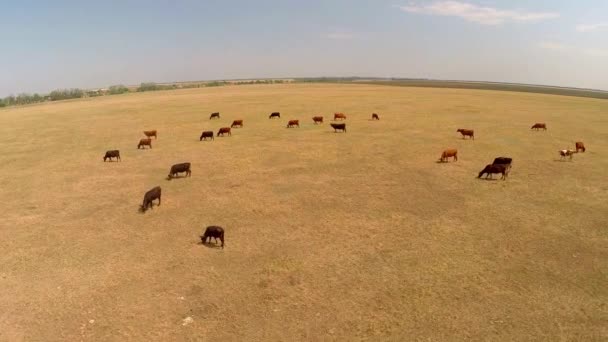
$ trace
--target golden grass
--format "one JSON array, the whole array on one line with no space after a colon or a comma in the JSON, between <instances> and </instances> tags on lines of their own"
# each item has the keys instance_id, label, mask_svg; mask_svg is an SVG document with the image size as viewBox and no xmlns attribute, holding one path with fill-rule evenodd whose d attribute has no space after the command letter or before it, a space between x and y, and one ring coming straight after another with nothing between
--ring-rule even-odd
<instances>
[{"instance_id":1,"label":"golden grass","mask_svg":"<svg viewBox=\"0 0 608 342\"><path fill-rule=\"evenodd\" d=\"M425 340L591 341L605 339L608 333L608 174L608 101L521 93L447 89L400 88L368 85L303 85L221 87L124 95L0 110L0 197L3 204L0 249L0 341L104 340L175 341L197 340ZM496 156L513 156L515 164L507 181L476 180L477 173ZM226 249L202 247L199 236L208 224L226 228ZM244 119L244 127L212 142L198 142L200 132L229 125L233 119ZM158 184L163 188L163 204L144 214L136 212L145 192ZM192 177L165 181L171 164L192 162ZM558 151L582 140L588 149L569 162L559 162ZM329 124L333 111L346 112L348 133L334 133ZM144 129L159 132L151 150L135 149ZM436 163L442 151L450 147L459 148L458 162ZM122 162L102 163L103 153L110 149L121 149ZM456 128L475 128L475 141L461 140ZM530 131L534 122L547 122L548 132ZM315 127L311 118L322 112L327 122ZM285 129L288 119L299 119L301 128ZM210 112L221 111L221 120L208 121ZM268 120L271 111L281 111L282 119ZM380 114L380 121L370 121L372 111Z\"/></svg>"}]
</instances>

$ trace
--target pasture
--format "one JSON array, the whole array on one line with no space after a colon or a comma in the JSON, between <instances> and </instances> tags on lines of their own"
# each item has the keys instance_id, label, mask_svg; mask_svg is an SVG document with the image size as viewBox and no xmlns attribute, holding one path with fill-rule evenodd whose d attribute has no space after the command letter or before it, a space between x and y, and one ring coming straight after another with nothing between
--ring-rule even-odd
<instances>
[{"instance_id":1,"label":"pasture","mask_svg":"<svg viewBox=\"0 0 608 342\"><path fill-rule=\"evenodd\" d=\"M608 335L608 100L522 93L456 89L411 88L346 84L294 84L210 88L129 94L0 110L0 195L3 215L0 231L0 341L63 341L326 340L446 341L451 340L604 340ZM476 179L478 173L497 156L513 157L513 167L506 181ZM225 249L201 245L200 236L210 224L225 227ZM200 132L229 126L234 119L243 119L243 128L232 128L232 135L199 142ZM139 214L144 193L159 184L162 188L162 205ZM561 161L557 150L574 147L574 141L584 141L588 151L576 154L572 161ZM190 161L193 175L166 180L170 166ZM330 127L334 112L345 112L348 131L337 133ZM136 149L145 129L159 131L151 149ZM458 148L458 162L437 163L443 149ZM106 150L120 150L121 162L102 162ZM457 128L475 129L475 140L462 140ZM529 129L534 122L547 122L547 132ZM311 117L323 114L325 123L315 125ZM285 128L291 119L300 121L297 129ZM221 119L208 120L211 112L221 112ZM268 119L275 110L281 113L281 119ZM372 122L370 113L378 113L382 120Z\"/></svg>"}]
</instances>

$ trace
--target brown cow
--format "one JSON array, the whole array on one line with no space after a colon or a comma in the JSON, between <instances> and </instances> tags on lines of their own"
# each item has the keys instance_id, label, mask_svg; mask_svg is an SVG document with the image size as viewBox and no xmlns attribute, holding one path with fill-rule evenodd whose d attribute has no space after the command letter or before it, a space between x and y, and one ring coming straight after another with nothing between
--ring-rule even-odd
<instances>
[{"instance_id":1,"label":"brown cow","mask_svg":"<svg viewBox=\"0 0 608 342\"><path fill-rule=\"evenodd\" d=\"M542 129L546 131L547 129L546 124L544 123L535 123L531 128L531 129L535 129L537 130Z\"/></svg>"},{"instance_id":2,"label":"brown cow","mask_svg":"<svg viewBox=\"0 0 608 342\"><path fill-rule=\"evenodd\" d=\"M488 177L492 178L492 174L498 174L498 173L502 174L502 175L501 179L505 180L508 174L508 166L504 164L489 164L479 173L478 178L480 178L484 173L488 175L486 175L486 180Z\"/></svg>"},{"instance_id":3,"label":"brown cow","mask_svg":"<svg viewBox=\"0 0 608 342\"><path fill-rule=\"evenodd\" d=\"M227 135L231 136L231 128L229 127L223 127L218 130L217 136L219 137L220 135L223 136L225 135L223 134L229 134Z\"/></svg>"},{"instance_id":4,"label":"brown cow","mask_svg":"<svg viewBox=\"0 0 608 342\"><path fill-rule=\"evenodd\" d=\"M172 166L168 175L167 179L171 180L173 178L177 177L179 173L185 172L186 173L186 177L190 177L191 175L191 163L187 162L183 163L176 164Z\"/></svg>"},{"instance_id":5,"label":"brown cow","mask_svg":"<svg viewBox=\"0 0 608 342\"><path fill-rule=\"evenodd\" d=\"M346 115L343 113L335 113L334 116L334 121L337 121L338 118L342 119L340 120L344 120L346 119Z\"/></svg>"},{"instance_id":6,"label":"brown cow","mask_svg":"<svg viewBox=\"0 0 608 342\"><path fill-rule=\"evenodd\" d=\"M210 118L210 120L213 119L220 119L220 113L218 112L213 112L215 113L211 113L209 120Z\"/></svg>"},{"instance_id":7,"label":"brown cow","mask_svg":"<svg viewBox=\"0 0 608 342\"><path fill-rule=\"evenodd\" d=\"M149 148L152 148L151 139L149 138L141 138L137 147L139 149L144 147L145 146L149 146Z\"/></svg>"},{"instance_id":8,"label":"brown cow","mask_svg":"<svg viewBox=\"0 0 608 342\"><path fill-rule=\"evenodd\" d=\"M346 132L346 124L344 123L338 124L334 123L330 123L331 127L335 129L333 130L336 132L339 130L343 130L341 131Z\"/></svg>"},{"instance_id":9,"label":"brown cow","mask_svg":"<svg viewBox=\"0 0 608 342\"><path fill-rule=\"evenodd\" d=\"M443 162L447 162L449 161L449 157L453 157L454 161L456 161L458 160L457 155L457 149L446 149L448 150L444 150L440 158L440 161Z\"/></svg>"},{"instance_id":10,"label":"brown cow","mask_svg":"<svg viewBox=\"0 0 608 342\"><path fill-rule=\"evenodd\" d=\"M224 246L224 230L222 227L216 226L208 226L202 236L200 236L202 244L206 244L207 242L207 238L211 243L211 238L214 238L216 243L217 243L217 239L219 238L221 242L221 247L223 250Z\"/></svg>"},{"instance_id":11,"label":"brown cow","mask_svg":"<svg viewBox=\"0 0 608 342\"><path fill-rule=\"evenodd\" d=\"M144 131L143 133L149 138L154 137L156 140L157 136L157 131L155 130L151 130L149 131Z\"/></svg>"},{"instance_id":12,"label":"brown cow","mask_svg":"<svg viewBox=\"0 0 608 342\"><path fill-rule=\"evenodd\" d=\"M199 139L199 141L206 140L209 138L212 140L214 140L214 136L213 131L203 131Z\"/></svg>"},{"instance_id":13,"label":"brown cow","mask_svg":"<svg viewBox=\"0 0 608 342\"><path fill-rule=\"evenodd\" d=\"M288 125L287 123L287 128L291 128L295 126L299 127L299 120L289 120Z\"/></svg>"},{"instance_id":14,"label":"brown cow","mask_svg":"<svg viewBox=\"0 0 608 342\"><path fill-rule=\"evenodd\" d=\"M315 125L316 124L323 123L323 116L316 116L312 118Z\"/></svg>"},{"instance_id":15,"label":"brown cow","mask_svg":"<svg viewBox=\"0 0 608 342\"><path fill-rule=\"evenodd\" d=\"M113 157L117 159L117 161L121 161L120 154L119 150L110 150L106 152L104 157L103 158L104 162L108 159L109 159L111 163Z\"/></svg>"},{"instance_id":16,"label":"brown cow","mask_svg":"<svg viewBox=\"0 0 608 342\"><path fill-rule=\"evenodd\" d=\"M576 151L577 152L579 152L579 150L582 150L582 152L585 152L586 150L585 146L583 142L577 142L575 143Z\"/></svg>"},{"instance_id":17,"label":"brown cow","mask_svg":"<svg viewBox=\"0 0 608 342\"><path fill-rule=\"evenodd\" d=\"M243 120L234 120L231 126L232 128L237 127L243 127Z\"/></svg>"},{"instance_id":18,"label":"brown cow","mask_svg":"<svg viewBox=\"0 0 608 342\"><path fill-rule=\"evenodd\" d=\"M161 202L161 190L160 186L157 186L146 192L144 198L143 203L140 207L140 211L144 212L149 208L153 208L153 202L154 200L158 199L158 206L160 206Z\"/></svg>"},{"instance_id":19,"label":"brown cow","mask_svg":"<svg viewBox=\"0 0 608 342\"><path fill-rule=\"evenodd\" d=\"M466 136L468 136L474 140L474 130L466 129L461 129L463 128L459 129L458 128L457 132L460 132L462 136L462 137L464 140Z\"/></svg>"},{"instance_id":20,"label":"brown cow","mask_svg":"<svg viewBox=\"0 0 608 342\"><path fill-rule=\"evenodd\" d=\"M372 113L372 120L379 120L379 118L378 114L374 113Z\"/></svg>"},{"instance_id":21,"label":"brown cow","mask_svg":"<svg viewBox=\"0 0 608 342\"><path fill-rule=\"evenodd\" d=\"M269 119L271 119L277 117L275 118L280 118L280 113L278 112L274 112L269 115Z\"/></svg>"}]
</instances>

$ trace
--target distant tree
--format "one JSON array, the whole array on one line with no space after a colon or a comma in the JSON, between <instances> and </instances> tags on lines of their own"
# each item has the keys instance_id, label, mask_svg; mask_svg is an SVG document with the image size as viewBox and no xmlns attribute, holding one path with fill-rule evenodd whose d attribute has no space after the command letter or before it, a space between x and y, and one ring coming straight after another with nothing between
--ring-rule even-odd
<instances>
[{"instance_id":1,"label":"distant tree","mask_svg":"<svg viewBox=\"0 0 608 342\"><path fill-rule=\"evenodd\" d=\"M108 92L111 95L121 94L129 92L129 89L123 85L114 85L109 87Z\"/></svg>"}]
</instances>

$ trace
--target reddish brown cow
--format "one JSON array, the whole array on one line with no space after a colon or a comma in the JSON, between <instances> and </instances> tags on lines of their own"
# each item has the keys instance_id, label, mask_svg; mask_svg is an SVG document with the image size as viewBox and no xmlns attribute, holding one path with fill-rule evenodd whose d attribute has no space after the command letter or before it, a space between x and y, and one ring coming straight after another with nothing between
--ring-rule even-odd
<instances>
[{"instance_id":1,"label":"reddish brown cow","mask_svg":"<svg viewBox=\"0 0 608 342\"><path fill-rule=\"evenodd\" d=\"M138 149L143 148L146 146L149 146L149 148L152 148L151 141L151 139L149 138L141 138L137 147Z\"/></svg>"},{"instance_id":2,"label":"reddish brown cow","mask_svg":"<svg viewBox=\"0 0 608 342\"><path fill-rule=\"evenodd\" d=\"M533 129L537 130L542 129L546 131L547 129L547 128L545 123L536 123L530 128Z\"/></svg>"},{"instance_id":3,"label":"reddish brown cow","mask_svg":"<svg viewBox=\"0 0 608 342\"><path fill-rule=\"evenodd\" d=\"M299 127L299 120L289 120L288 125L287 123L287 128L291 128L295 126L298 127Z\"/></svg>"},{"instance_id":4,"label":"reddish brown cow","mask_svg":"<svg viewBox=\"0 0 608 342\"><path fill-rule=\"evenodd\" d=\"M583 142L577 142L575 143L576 151L577 152L579 152L579 150L583 152L587 151L586 150L585 146Z\"/></svg>"},{"instance_id":5,"label":"reddish brown cow","mask_svg":"<svg viewBox=\"0 0 608 342\"><path fill-rule=\"evenodd\" d=\"M315 125L316 124L323 123L323 116L316 116L312 118Z\"/></svg>"},{"instance_id":6,"label":"reddish brown cow","mask_svg":"<svg viewBox=\"0 0 608 342\"><path fill-rule=\"evenodd\" d=\"M243 127L243 120L234 120L231 126L232 128L237 127Z\"/></svg>"},{"instance_id":7,"label":"reddish brown cow","mask_svg":"<svg viewBox=\"0 0 608 342\"><path fill-rule=\"evenodd\" d=\"M343 113L335 113L334 116L334 121L337 121L338 118L342 120L345 120L346 119L346 115Z\"/></svg>"},{"instance_id":8,"label":"reddish brown cow","mask_svg":"<svg viewBox=\"0 0 608 342\"><path fill-rule=\"evenodd\" d=\"M223 136L225 135L223 134L229 134L227 135L231 136L231 128L229 127L223 127L218 130L217 136L219 137L220 135Z\"/></svg>"},{"instance_id":9,"label":"reddish brown cow","mask_svg":"<svg viewBox=\"0 0 608 342\"><path fill-rule=\"evenodd\" d=\"M157 131L155 130L151 130L149 131L144 131L143 133L149 138L154 137L156 140L157 136Z\"/></svg>"},{"instance_id":10,"label":"reddish brown cow","mask_svg":"<svg viewBox=\"0 0 608 342\"><path fill-rule=\"evenodd\" d=\"M474 140L474 130L466 129L458 129L457 132L460 132L462 136L463 139L468 136Z\"/></svg>"},{"instance_id":11,"label":"reddish brown cow","mask_svg":"<svg viewBox=\"0 0 608 342\"><path fill-rule=\"evenodd\" d=\"M378 114L374 113L372 115L372 120L379 120L379 118Z\"/></svg>"},{"instance_id":12,"label":"reddish brown cow","mask_svg":"<svg viewBox=\"0 0 608 342\"><path fill-rule=\"evenodd\" d=\"M457 155L457 149L446 149L448 150L444 150L440 158L440 161L443 162L447 162L449 161L449 157L453 157L454 161L456 161L458 160Z\"/></svg>"}]
</instances>

